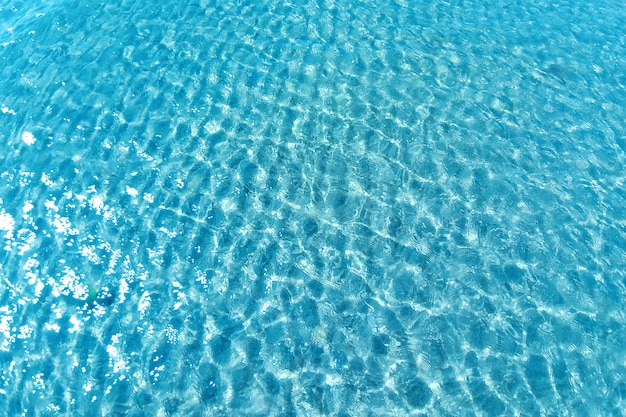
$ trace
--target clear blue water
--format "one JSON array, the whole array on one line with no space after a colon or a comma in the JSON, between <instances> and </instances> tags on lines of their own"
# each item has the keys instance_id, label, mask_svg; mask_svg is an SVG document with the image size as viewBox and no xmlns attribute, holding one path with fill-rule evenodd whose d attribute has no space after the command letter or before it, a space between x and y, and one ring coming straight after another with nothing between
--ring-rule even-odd
<instances>
[{"instance_id":1,"label":"clear blue water","mask_svg":"<svg viewBox=\"0 0 626 417\"><path fill-rule=\"evenodd\" d=\"M350 416L417 415L440 416L621 416L626 414L626 127L626 9L613 1L377 2L372 0L298 1L10 1L0 2L0 416Z\"/></svg>"}]
</instances>

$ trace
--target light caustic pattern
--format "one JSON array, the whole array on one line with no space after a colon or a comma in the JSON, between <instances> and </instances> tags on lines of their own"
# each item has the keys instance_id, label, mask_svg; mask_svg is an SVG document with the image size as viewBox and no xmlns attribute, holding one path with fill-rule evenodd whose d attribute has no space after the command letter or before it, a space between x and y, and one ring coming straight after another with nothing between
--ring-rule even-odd
<instances>
[{"instance_id":1,"label":"light caustic pattern","mask_svg":"<svg viewBox=\"0 0 626 417\"><path fill-rule=\"evenodd\" d=\"M602 2L578 7L558 3L527 9L520 5L432 3L426 7L397 3L386 6L365 2L192 2L176 4L124 2L0 7L0 221L0 409L15 415L361 415L454 414L477 415L604 414L623 410L625 263L624 198L624 50L621 17L602 8ZM577 15L574 27L562 16Z\"/></svg>"}]
</instances>

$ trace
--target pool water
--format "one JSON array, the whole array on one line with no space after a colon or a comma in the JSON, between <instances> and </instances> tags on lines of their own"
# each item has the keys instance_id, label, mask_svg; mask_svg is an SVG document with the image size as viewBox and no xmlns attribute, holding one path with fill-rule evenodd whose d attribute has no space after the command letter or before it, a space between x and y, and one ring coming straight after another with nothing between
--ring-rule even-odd
<instances>
[{"instance_id":1,"label":"pool water","mask_svg":"<svg viewBox=\"0 0 626 417\"><path fill-rule=\"evenodd\" d=\"M626 9L609 0L532 2L323 0L295 1L14 1L0 1L0 416L406 416L626 416L626 93Z\"/></svg>"}]
</instances>

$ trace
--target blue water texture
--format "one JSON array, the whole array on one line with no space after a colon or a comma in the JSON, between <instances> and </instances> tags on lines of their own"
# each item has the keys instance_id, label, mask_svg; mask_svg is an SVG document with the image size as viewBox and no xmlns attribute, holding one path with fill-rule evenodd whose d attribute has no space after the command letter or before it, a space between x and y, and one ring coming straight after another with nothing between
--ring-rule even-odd
<instances>
[{"instance_id":1,"label":"blue water texture","mask_svg":"<svg viewBox=\"0 0 626 417\"><path fill-rule=\"evenodd\" d=\"M505 1L243 0L52 0L48 1L0 0L0 416L625 416L626 405L626 8L610 0Z\"/></svg>"}]
</instances>

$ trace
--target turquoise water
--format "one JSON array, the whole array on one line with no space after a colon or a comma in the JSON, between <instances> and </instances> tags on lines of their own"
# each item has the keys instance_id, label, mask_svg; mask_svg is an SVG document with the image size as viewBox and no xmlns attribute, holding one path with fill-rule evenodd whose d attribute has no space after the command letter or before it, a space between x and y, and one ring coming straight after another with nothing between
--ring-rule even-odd
<instances>
[{"instance_id":1,"label":"turquoise water","mask_svg":"<svg viewBox=\"0 0 626 417\"><path fill-rule=\"evenodd\" d=\"M621 416L626 414L626 156L626 10L612 1L480 2L269 1L0 1L0 416L353 416L416 415L439 416Z\"/></svg>"}]
</instances>

